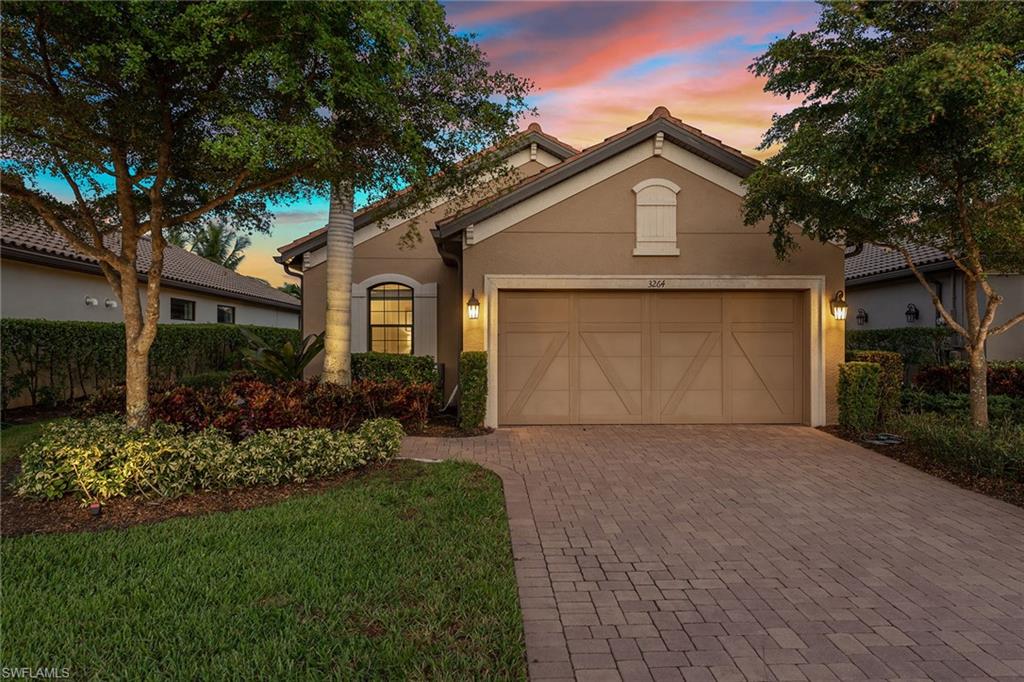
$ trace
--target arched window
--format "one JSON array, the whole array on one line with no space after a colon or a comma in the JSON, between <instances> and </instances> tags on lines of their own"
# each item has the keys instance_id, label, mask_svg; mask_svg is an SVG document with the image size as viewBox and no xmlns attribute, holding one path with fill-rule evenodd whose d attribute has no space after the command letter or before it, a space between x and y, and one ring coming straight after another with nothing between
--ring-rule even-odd
<instances>
[{"instance_id":1,"label":"arched window","mask_svg":"<svg viewBox=\"0 0 1024 682\"><path fill-rule=\"evenodd\" d=\"M678 185L666 179L649 179L635 185L633 189L636 196L636 243L633 254L639 256L653 256L678 255L676 224Z\"/></svg>"},{"instance_id":2,"label":"arched window","mask_svg":"<svg viewBox=\"0 0 1024 682\"><path fill-rule=\"evenodd\" d=\"M414 293L411 287L396 283L381 283L368 290L369 305L368 346L371 351L376 352L399 354L413 354L414 306Z\"/></svg>"}]
</instances>

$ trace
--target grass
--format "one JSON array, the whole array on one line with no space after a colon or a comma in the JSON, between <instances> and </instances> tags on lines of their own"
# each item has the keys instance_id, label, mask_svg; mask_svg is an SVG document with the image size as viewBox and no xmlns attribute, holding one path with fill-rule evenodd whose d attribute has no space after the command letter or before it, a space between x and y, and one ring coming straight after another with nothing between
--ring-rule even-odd
<instances>
[{"instance_id":1,"label":"grass","mask_svg":"<svg viewBox=\"0 0 1024 682\"><path fill-rule=\"evenodd\" d=\"M261 509L175 520L113 532L21 537L0 541L3 568L1 666L68 667L75 678L132 679L140 677L189 679L327 677L346 679L526 679L523 636L500 480L491 473L467 463L426 464L403 462L365 474L321 494L298 497Z\"/></svg>"},{"instance_id":2,"label":"grass","mask_svg":"<svg viewBox=\"0 0 1024 682\"><path fill-rule=\"evenodd\" d=\"M51 420L43 420L21 425L9 426L0 431L0 462L6 462L10 459L19 455L23 448L40 434L44 425Z\"/></svg>"}]
</instances>

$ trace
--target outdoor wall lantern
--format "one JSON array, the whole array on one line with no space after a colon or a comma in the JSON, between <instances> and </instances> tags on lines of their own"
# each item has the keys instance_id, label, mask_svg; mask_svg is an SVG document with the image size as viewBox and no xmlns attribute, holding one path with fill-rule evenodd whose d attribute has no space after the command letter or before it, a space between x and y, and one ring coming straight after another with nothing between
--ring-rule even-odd
<instances>
[{"instance_id":1,"label":"outdoor wall lantern","mask_svg":"<svg viewBox=\"0 0 1024 682\"><path fill-rule=\"evenodd\" d=\"M867 313L864 308L859 308L856 317L857 325L862 326L868 322L869 317Z\"/></svg>"},{"instance_id":2,"label":"outdoor wall lantern","mask_svg":"<svg viewBox=\"0 0 1024 682\"><path fill-rule=\"evenodd\" d=\"M840 320L845 320L847 316L848 306L845 299L845 295L843 291L839 289L835 294L830 303L831 311L835 319Z\"/></svg>"},{"instance_id":3,"label":"outdoor wall lantern","mask_svg":"<svg viewBox=\"0 0 1024 682\"><path fill-rule=\"evenodd\" d=\"M920 312L916 305L910 302L907 307L905 312L905 316L908 324L910 324L918 320L920 316Z\"/></svg>"},{"instance_id":4,"label":"outdoor wall lantern","mask_svg":"<svg viewBox=\"0 0 1024 682\"><path fill-rule=\"evenodd\" d=\"M475 288L471 292L471 296L467 304L467 314L469 319L474 320L478 319L480 314L480 304L475 295Z\"/></svg>"},{"instance_id":5,"label":"outdoor wall lantern","mask_svg":"<svg viewBox=\"0 0 1024 682\"><path fill-rule=\"evenodd\" d=\"M104 302L105 307L109 309L114 309L118 308L118 303L115 299L107 298Z\"/></svg>"},{"instance_id":6,"label":"outdoor wall lantern","mask_svg":"<svg viewBox=\"0 0 1024 682\"><path fill-rule=\"evenodd\" d=\"M97 298L92 296L86 296L84 300L86 307L93 307L98 306L99 302Z\"/></svg>"}]
</instances>

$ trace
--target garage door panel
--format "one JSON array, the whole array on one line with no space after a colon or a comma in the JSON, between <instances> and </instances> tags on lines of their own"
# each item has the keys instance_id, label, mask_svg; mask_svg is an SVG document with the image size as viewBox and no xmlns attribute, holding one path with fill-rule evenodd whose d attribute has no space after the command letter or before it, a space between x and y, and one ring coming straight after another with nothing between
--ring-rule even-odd
<instances>
[{"instance_id":1,"label":"garage door panel","mask_svg":"<svg viewBox=\"0 0 1024 682\"><path fill-rule=\"evenodd\" d=\"M511 424L546 423L782 423L802 421L804 377L799 293L759 292L556 292L502 292L499 305L499 422Z\"/></svg>"}]
</instances>

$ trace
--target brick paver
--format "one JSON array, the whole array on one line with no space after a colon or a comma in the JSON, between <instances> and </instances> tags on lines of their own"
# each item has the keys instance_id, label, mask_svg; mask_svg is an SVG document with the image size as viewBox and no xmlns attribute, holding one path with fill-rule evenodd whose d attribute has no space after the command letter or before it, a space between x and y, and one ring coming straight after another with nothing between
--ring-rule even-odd
<instances>
[{"instance_id":1,"label":"brick paver","mask_svg":"<svg viewBox=\"0 0 1024 682\"><path fill-rule=\"evenodd\" d=\"M769 426L566 426L506 428L484 437L460 439L407 438L405 456L469 459L489 466L503 476L521 599L530 675L536 680L712 680L1024 679L1024 510L963 490L884 457L809 428Z\"/></svg>"}]
</instances>

